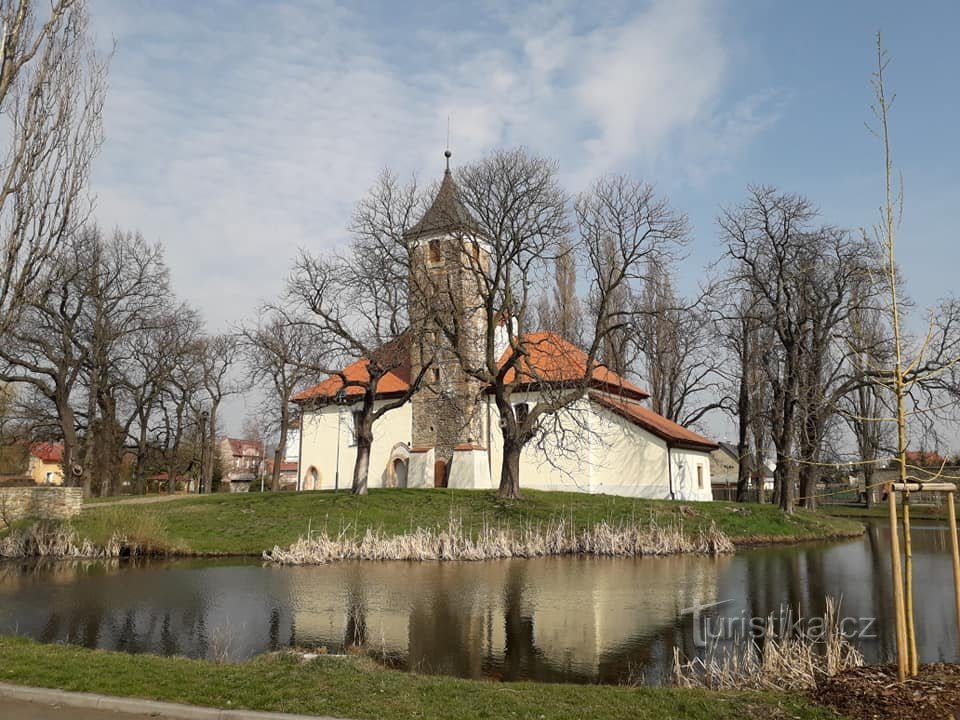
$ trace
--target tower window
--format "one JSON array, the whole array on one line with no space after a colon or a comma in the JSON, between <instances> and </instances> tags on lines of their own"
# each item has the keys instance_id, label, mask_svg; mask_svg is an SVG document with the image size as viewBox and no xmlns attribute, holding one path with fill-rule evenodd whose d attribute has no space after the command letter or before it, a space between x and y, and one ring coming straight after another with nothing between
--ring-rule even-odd
<instances>
[{"instance_id":1,"label":"tower window","mask_svg":"<svg viewBox=\"0 0 960 720\"><path fill-rule=\"evenodd\" d=\"M697 473L698 489L702 490L704 486L703 471L703 466L698 464L697 467Z\"/></svg>"},{"instance_id":2,"label":"tower window","mask_svg":"<svg viewBox=\"0 0 960 720\"><path fill-rule=\"evenodd\" d=\"M428 261L431 263L438 263L442 261L441 245L439 239L433 239L429 241L428 248Z\"/></svg>"},{"instance_id":3,"label":"tower window","mask_svg":"<svg viewBox=\"0 0 960 720\"><path fill-rule=\"evenodd\" d=\"M432 382L437 383L440 379L440 369L435 367L431 369L431 374Z\"/></svg>"}]
</instances>

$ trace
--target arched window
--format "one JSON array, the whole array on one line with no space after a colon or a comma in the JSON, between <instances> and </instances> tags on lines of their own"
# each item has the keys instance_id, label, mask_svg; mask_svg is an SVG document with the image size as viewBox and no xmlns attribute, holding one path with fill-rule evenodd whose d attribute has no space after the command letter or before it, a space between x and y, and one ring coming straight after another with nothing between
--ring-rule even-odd
<instances>
[{"instance_id":1,"label":"arched window","mask_svg":"<svg viewBox=\"0 0 960 720\"><path fill-rule=\"evenodd\" d=\"M428 262L433 263L440 263L442 260L442 249L439 239L430 239L428 246Z\"/></svg>"}]
</instances>

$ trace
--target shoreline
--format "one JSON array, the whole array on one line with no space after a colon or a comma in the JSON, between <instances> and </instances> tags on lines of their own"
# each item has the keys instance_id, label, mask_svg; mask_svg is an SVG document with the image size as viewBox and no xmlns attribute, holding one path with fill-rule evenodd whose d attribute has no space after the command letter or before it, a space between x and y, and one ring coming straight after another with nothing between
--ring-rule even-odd
<instances>
[{"instance_id":1,"label":"shoreline","mask_svg":"<svg viewBox=\"0 0 960 720\"><path fill-rule=\"evenodd\" d=\"M526 491L520 500L504 501L488 491L415 490L374 490L364 497L330 492L189 496L162 503L90 503L70 522L45 525L49 536L11 539L12 535L40 529L21 523L0 538L0 556L77 559L146 556L181 558L277 557L314 542L324 559L478 559L515 556L574 555L640 556L694 552L716 554L757 547L844 539L862 535L866 527L856 519L800 510L788 517L774 507L720 502L692 503L570 493Z\"/></svg>"}]
</instances>

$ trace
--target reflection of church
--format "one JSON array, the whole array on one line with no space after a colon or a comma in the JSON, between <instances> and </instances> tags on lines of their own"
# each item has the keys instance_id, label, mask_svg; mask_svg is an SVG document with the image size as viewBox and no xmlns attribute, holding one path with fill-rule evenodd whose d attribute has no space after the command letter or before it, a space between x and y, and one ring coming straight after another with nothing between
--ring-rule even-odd
<instances>
[{"instance_id":1,"label":"reflection of church","mask_svg":"<svg viewBox=\"0 0 960 720\"><path fill-rule=\"evenodd\" d=\"M498 411L487 388L466 374L446 338L427 322L439 313L456 312L467 341L463 354L471 364L482 363L481 340L486 336L478 286L490 270L489 243L459 199L458 191L448 166L433 204L406 235L412 260L409 317L417 337L426 338L432 360L419 391L401 407L389 411L375 423L368 486L490 488L498 485L503 453ZM528 488L695 500L711 500L709 454L717 444L657 414L642 403L649 395L631 382L600 365L590 375L587 396L564 412L587 430L563 438L547 435L536 449L530 443L521 457L521 484ZM294 398L303 410L298 488L308 490L344 486L343 477L351 477L355 454L352 430L354 408L364 395L361 386L344 385L339 376L332 376ZM522 416L549 394L581 382L586 372L586 353L553 332L526 333L523 344L529 352L512 398L514 413ZM382 404L403 395L424 365L420 344L401 339L379 351L397 354L398 367L378 382L378 402ZM348 381L367 382L367 360L360 359L342 370ZM496 332L497 353L505 356L513 322L502 322Z\"/></svg>"},{"instance_id":2,"label":"reflection of church","mask_svg":"<svg viewBox=\"0 0 960 720\"><path fill-rule=\"evenodd\" d=\"M469 677L530 678L540 680L617 682L630 664L656 665L658 651L669 655L681 610L695 603L715 602L718 577L731 559L675 556L663 558L547 558L476 563L425 563L339 564L302 571L303 585L288 588L298 599L292 620L295 645L305 647L326 646L331 652L350 644L363 646L366 651L394 658L410 669Z\"/></svg>"}]
</instances>

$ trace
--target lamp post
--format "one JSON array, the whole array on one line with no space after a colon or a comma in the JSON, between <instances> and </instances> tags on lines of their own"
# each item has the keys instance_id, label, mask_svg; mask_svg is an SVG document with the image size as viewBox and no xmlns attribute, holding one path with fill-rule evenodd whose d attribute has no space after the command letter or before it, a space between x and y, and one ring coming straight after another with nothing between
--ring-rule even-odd
<instances>
[{"instance_id":1,"label":"lamp post","mask_svg":"<svg viewBox=\"0 0 960 720\"><path fill-rule=\"evenodd\" d=\"M335 481L335 492L339 491L340 458L341 430L343 407L345 403L345 392L343 387L335 394L335 401L338 407L338 420L337 441L336 458Z\"/></svg>"},{"instance_id":2,"label":"lamp post","mask_svg":"<svg viewBox=\"0 0 960 720\"><path fill-rule=\"evenodd\" d=\"M204 467L205 453L206 435L207 423L209 419L209 411L203 410L200 415L201 421L201 435L200 450L199 473L198 486L197 490L198 494L203 494L204 476Z\"/></svg>"}]
</instances>

